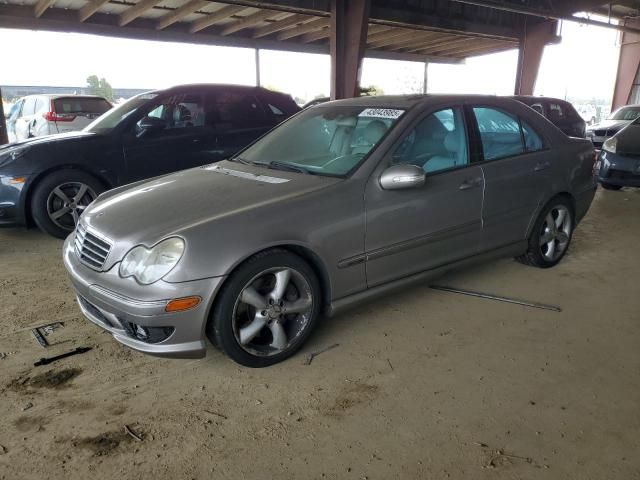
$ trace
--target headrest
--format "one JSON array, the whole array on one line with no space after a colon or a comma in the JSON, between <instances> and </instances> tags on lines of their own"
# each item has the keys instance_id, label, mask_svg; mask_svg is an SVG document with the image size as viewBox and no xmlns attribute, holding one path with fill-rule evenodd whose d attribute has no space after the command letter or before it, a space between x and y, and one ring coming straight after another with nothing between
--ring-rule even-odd
<instances>
[{"instance_id":1,"label":"headrest","mask_svg":"<svg viewBox=\"0 0 640 480\"><path fill-rule=\"evenodd\" d=\"M458 153L461 146L460 136L456 130L450 132L445 136L444 141L444 146L446 150L450 153Z\"/></svg>"},{"instance_id":2,"label":"headrest","mask_svg":"<svg viewBox=\"0 0 640 480\"><path fill-rule=\"evenodd\" d=\"M387 131L387 127L383 121L379 120L374 120L369 123L365 129L363 134L366 141L372 145L377 143Z\"/></svg>"}]
</instances>

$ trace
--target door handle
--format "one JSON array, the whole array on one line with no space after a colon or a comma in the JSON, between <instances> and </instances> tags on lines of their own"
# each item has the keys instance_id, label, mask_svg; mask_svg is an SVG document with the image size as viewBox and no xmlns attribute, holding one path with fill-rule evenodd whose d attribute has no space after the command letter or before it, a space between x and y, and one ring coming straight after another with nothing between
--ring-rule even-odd
<instances>
[{"instance_id":1,"label":"door handle","mask_svg":"<svg viewBox=\"0 0 640 480\"><path fill-rule=\"evenodd\" d=\"M459 190L467 190L472 188L479 187L482 183L483 180L481 176L476 178L466 180L459 186Z\"/></svg>"},{"instance_id":2,"label":"door handle","mask_svg":"<svg viewBox=\"0 0 640 480\"><path fill-rule=\"evenodd\" d=\"M536 164L535 168L534 166L534 171L536 171L536 172L544 170L550 167L551 166L550 162L546 161L547 162L543 162Z\"/></svg>"}]
</instances>

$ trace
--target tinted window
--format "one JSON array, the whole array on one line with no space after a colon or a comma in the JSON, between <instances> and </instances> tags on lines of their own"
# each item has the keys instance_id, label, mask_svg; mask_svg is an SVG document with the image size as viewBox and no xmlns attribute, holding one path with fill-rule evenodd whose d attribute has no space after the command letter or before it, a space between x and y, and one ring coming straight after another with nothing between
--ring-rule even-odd
<instances>
[{"instance_id":1,"label":"tinted window","mask_svg":"<svg viewBox=\"0 0 640 480\"><path fill-rule=\"evenodd\" d=\"M184 93L166 97L154 106L147 116L163 120L166 124L166 129L176 129L196 127L203 127L206 123L206 117L203 96L199 94Z\"/></svg>"},{"instance_id":2,"label":"tinted window","mask_svg":"<svg viewBox=\"0 0 640 480\"><path fill-rule=\"evenodd\" d=\"M101 98L81 97L67 97L54 100L54 104L55 112L63 114L67 113L70 114L84 113L89 114L102 114L109 110L111 106L106 100Z\"/></svg>"},{"instance_id":3,"label":"tinted window","mask_svg":"<svg viewBox=\"0 0 640 480\"><path fill-rule=\"evenodd\" d=\"M218 130L223 131L247 129L263 126L268 124L263 110L257 99L252 95L248 95L235 92L223 92L215 95L210 106L209 110L212 117L210 123Z\"/></svg>"},{"instance_id":4,"label":"tinted window","mask_svg":"<svg viewBox=\"0 0 640 480\"><path fill-rule=\"evenodd\" d=\"M467 150L466 139L462 112L457 108L449 108L431 114L423 119L409 132L393 155L393 162L416 165L422 168L425 172L430 173L466 165L469 163Z\"/></svg>"},{"instance_id":5,"label":"tinted window","mask_svg":"<svg viewBox=\"0 0 640 480\"><path fill-rule=\"evenodd\" d=\"M609 118L615 120L634 120L640 116L640 107L622 107L614 112Z\"/></svg>"},{"instance_id":6,"label":"tinted window","mask_svg":"<svg viewBox=\"0 0 640 480\"><path fill-rule=\"evenodd\" d=\"M530 105L530 107L540 114L544 116L544 109L542 103L538 103L540 102Z\"/></svg>"},{"instance_id":7,"label":"tinted window","mask_svg":"<svg viewBox=\"0 0 640 480\"><path fill-rule=\"evenodd\" d=\"M103 115L87 126L84 130L95 133L105 133L110 131L128 118L142 113L149 102L159 95L154 92L149 93L144 93L134 97L119 105Z\"/></svg>"},{"instance_id":8,"label":"tinted window","mask_svg":"<svg viewBox=\"0 0 640 480\"><path fill-rule=\"evenodd\" d=\"M556 103L548 103L548 118L553 124L564 119L568 116L567 115L564 109L560 104Z\"/></svg>"},{"instance_id":9,"label":"tinted window","mask_svg":"<svg viewBox=\"0 0 640 480\"><path fill-rule=\"evenodd\" d=\"M522 138L519 121L513 116L504 112L495 109L482 107L475 107L473 110L478 124L485 161L520 154L524 152L524 146L522 142Z\"/></svg>"},{"instance_id":10,"label":"tinted window","mask_svg":"<svg viewBox=\"0 0 640 480\"><path fill-rule=\"evenodd\" d=\"M31 115L35 113L36 97L27 97L24 104L21 115L24 116Z\"/></svg>"}]
</instances>

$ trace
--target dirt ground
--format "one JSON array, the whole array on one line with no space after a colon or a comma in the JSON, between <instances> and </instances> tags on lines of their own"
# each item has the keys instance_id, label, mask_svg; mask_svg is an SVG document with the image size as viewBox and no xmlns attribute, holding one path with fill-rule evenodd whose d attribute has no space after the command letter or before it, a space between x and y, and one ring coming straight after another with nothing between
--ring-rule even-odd
<instances>
[{"instance_id":1,"label":"dirt ground","mask_svg":"<svg viewBox=\"0 0 640 480\"><path fill-rule=\"evenodd\" d=\"M204 361L158 359L127 350L80 316L61 262L61 242L34 231L0 229L0 479L132 478L141 479L415 479L640 479L640 294L637 277L640 266L640 190L599 191L591 210L576 232L568 257L555 269L538 270L507 259L446 276L437 283L561 306L561 314L430 290L426 284L382 299L322 323L302 352L283 364L259 371L238 367L212 348ZM47 337L53 345L45 350L36 343L29 329L58 320L65 325ZM34 368L33 361L82 346L94 347L90 352ZM305 355L336 343L340 345L316 357L310 365L304 365Z\"/></svg>"}]
</instances>

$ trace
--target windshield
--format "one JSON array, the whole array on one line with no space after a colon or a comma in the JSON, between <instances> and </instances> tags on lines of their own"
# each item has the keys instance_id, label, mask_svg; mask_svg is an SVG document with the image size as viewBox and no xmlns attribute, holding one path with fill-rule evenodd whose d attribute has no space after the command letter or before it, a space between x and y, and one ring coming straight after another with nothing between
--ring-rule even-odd
<instances>
[{"instance_id":1,"label":"windshield","mask_svg":"<svg viewBox=\"0 0 640 480\"><path fill-rule=\"evenodd\" d=\"M626 120L630 121L634 120L640 116L640 107L622 107L614 112L609 118L611 120Z\"/></svg>"},{"instance_id":2,"label":"windshield","mask_svg":"<svg viewBox=\"0 0 640 480\"><path fill-rule=\"evenodd\" d=\"M149 93L146 93L135 96L118 106L108 111L84 128L84 131L95 133L106 133L110 131L145 104L150 100L156 97L158 93L153 92Z\"/></svg>"},{"instance_id":3,"label":"windshield","mask_svg":"<svg viewBox=\"0 0 640 480\"><path fill-rule=\"evenodd\" d=\"M331 176L344 176L357 167L368 153L375 148L386 133L405 111L401 109L346 106L335 106L330 104L308 109L287 122L242 152L237 160L267 165L271 164L272 168L294 169L307 173Z\"/></svg>"}]
</instances>

